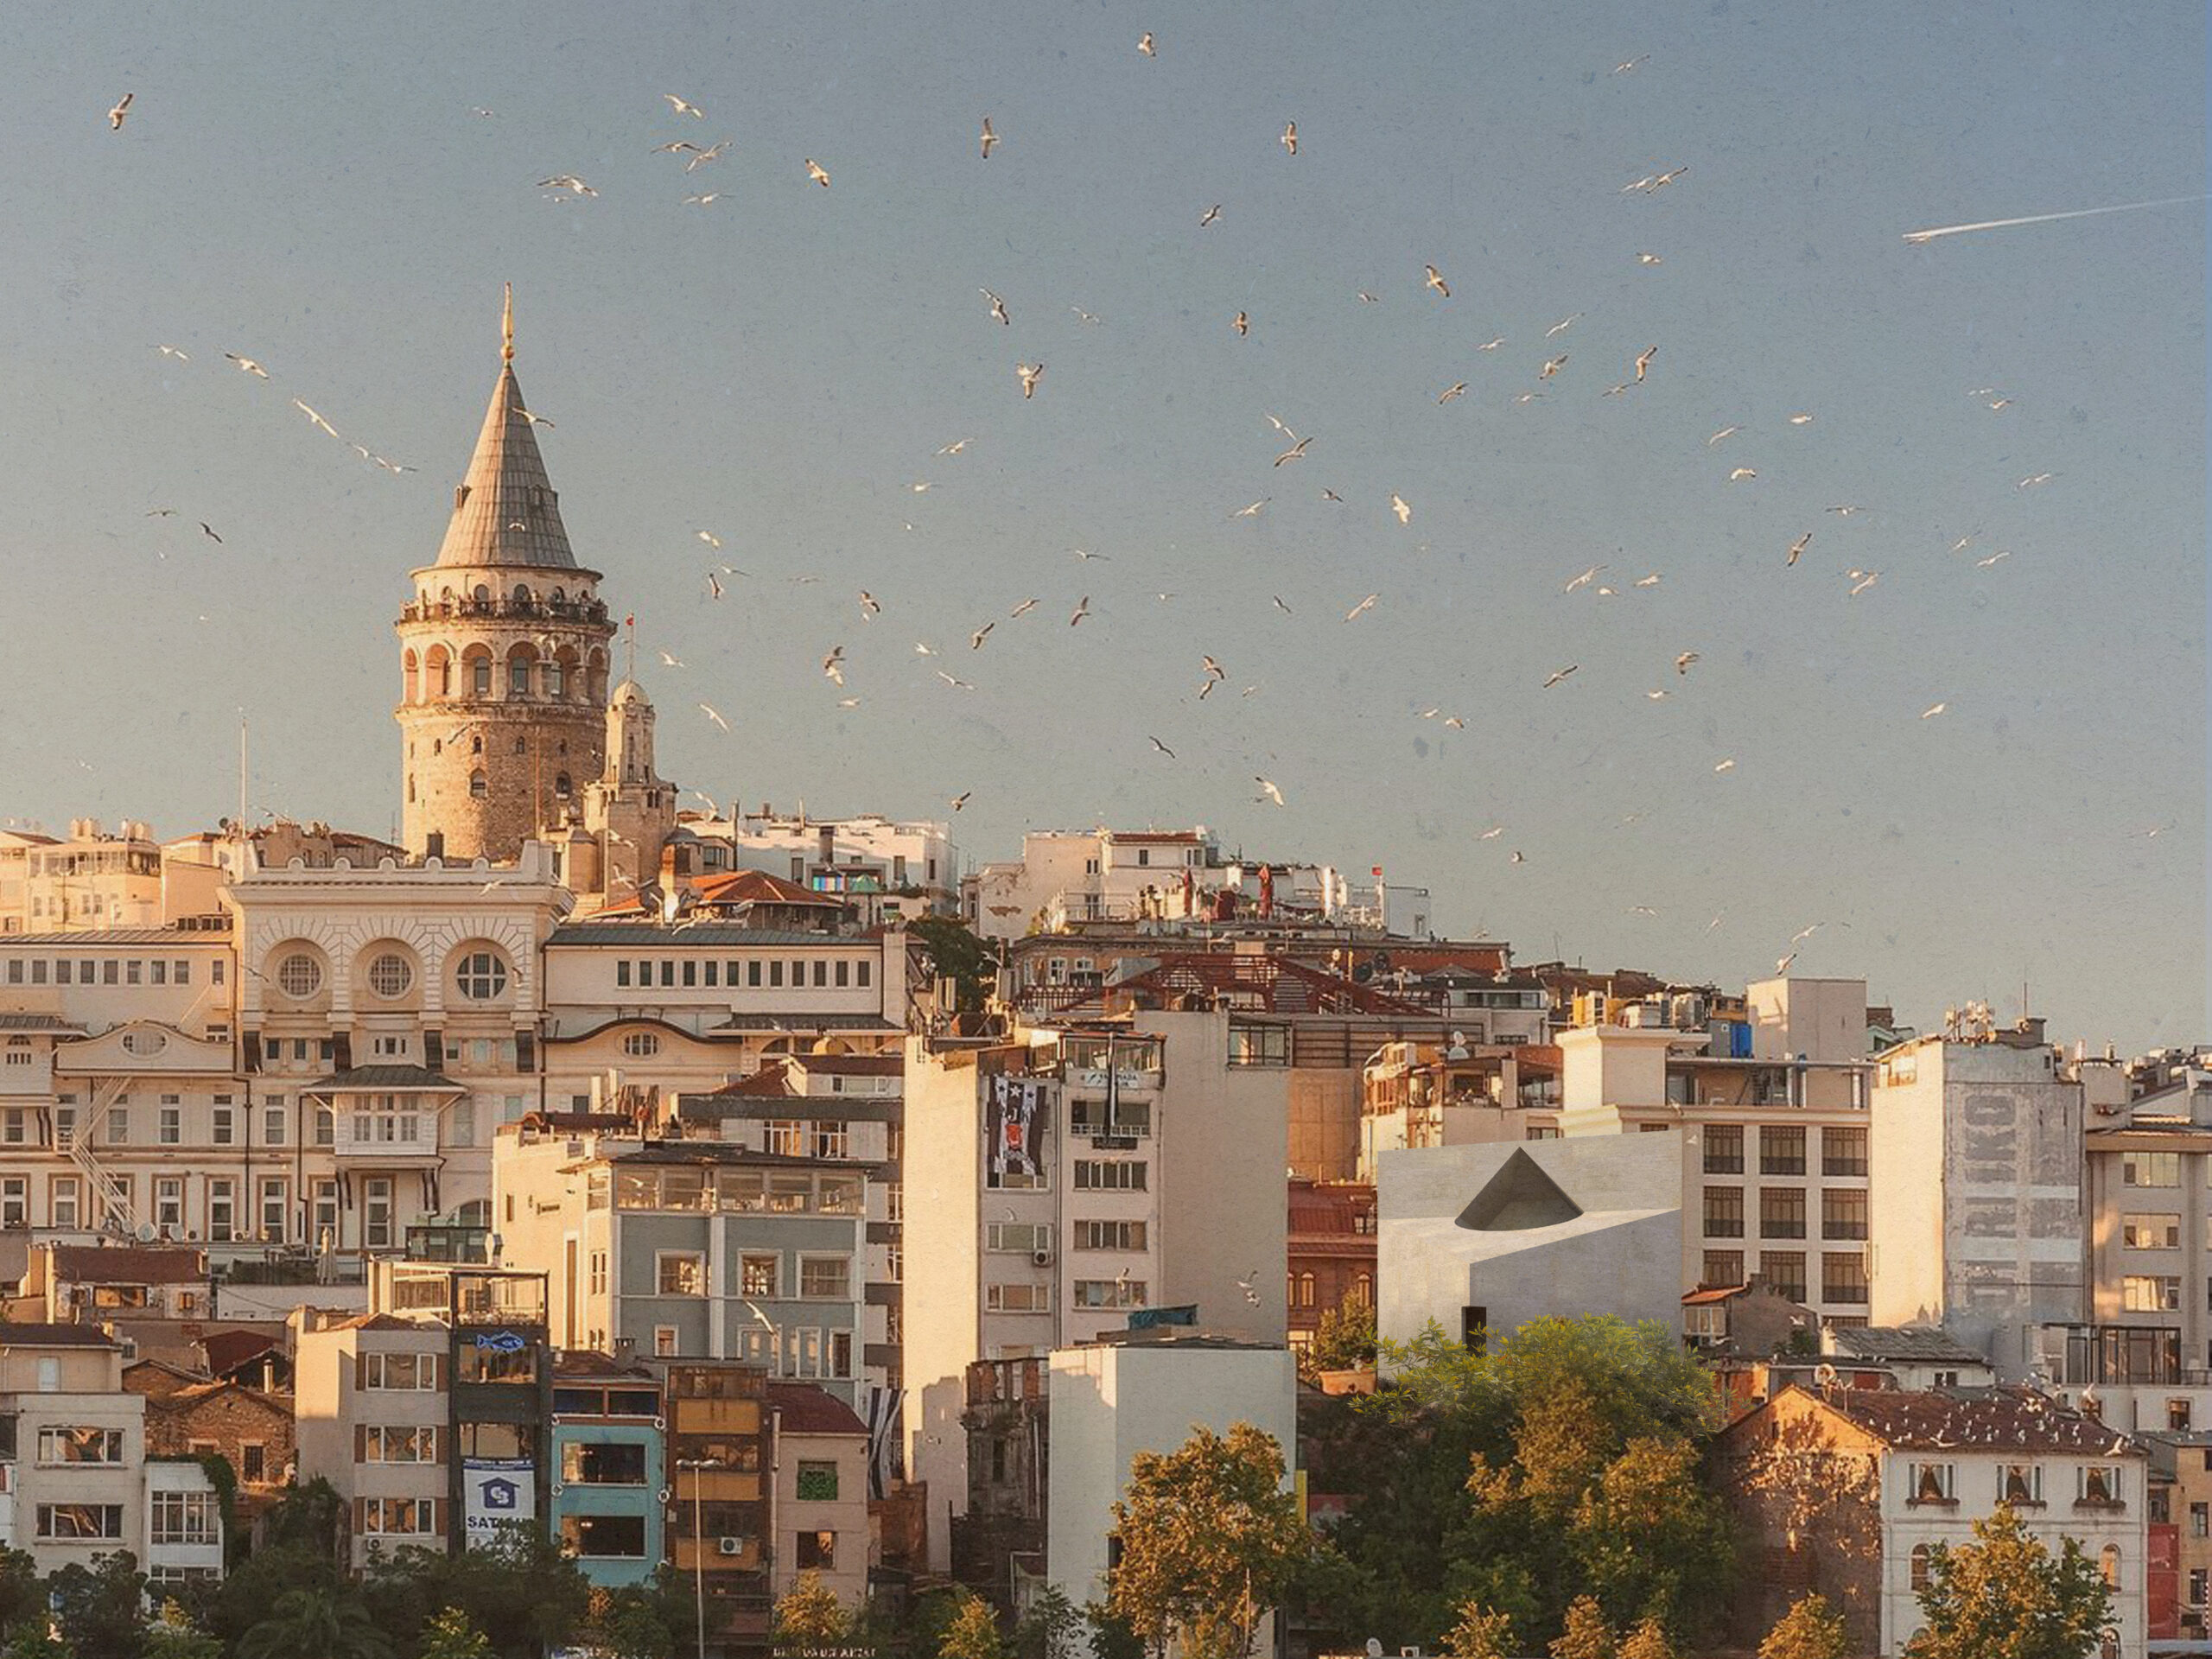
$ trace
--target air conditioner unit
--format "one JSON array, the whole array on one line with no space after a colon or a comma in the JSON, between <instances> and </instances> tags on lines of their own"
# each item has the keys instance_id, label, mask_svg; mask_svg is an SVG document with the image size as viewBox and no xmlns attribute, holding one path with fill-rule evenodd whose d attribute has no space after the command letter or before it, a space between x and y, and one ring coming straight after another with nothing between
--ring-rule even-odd
<instances>
[{"instance_id":1,"label":"air conditioner unit","mask_svg":"<svg viewBox=\"0 0 2212 1659\"><path fill-rule=\"evenodd\" d=\"M1033 1266L1042 1268L1052 1265L1053 1258L1050 1249L1039 1249L1033 1253Z\"/></svg>"},{"instance_id":2,"label":"air conditioner unit","mask_svg":"<svg viewBox=\"0 0 2212 1659\"><path fill-rule=\"evenodd\" d=\"M721 1536L717 1541L718 1554L724 1556L739 1556L744 1553L747 1541L741 1536Z\"/></svg>"}]
</instances>

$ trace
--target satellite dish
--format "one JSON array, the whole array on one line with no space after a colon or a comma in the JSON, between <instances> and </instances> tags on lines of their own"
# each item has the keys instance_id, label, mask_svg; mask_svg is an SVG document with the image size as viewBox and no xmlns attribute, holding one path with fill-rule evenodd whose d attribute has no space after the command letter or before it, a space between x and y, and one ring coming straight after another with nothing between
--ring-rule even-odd
<instances>
[{"instance_id":1,"label":"satellite dish","mask_svg":"<svg viewBox=\"0 0 2212 1659\"><path fill-rule=\"evenodd\" d=\"M142 1222L134 1229L134 1237L139 1244L149 1244L155 1242L158 1236L158 1230L152 1224Z\"/></svg>"}]
</instances>

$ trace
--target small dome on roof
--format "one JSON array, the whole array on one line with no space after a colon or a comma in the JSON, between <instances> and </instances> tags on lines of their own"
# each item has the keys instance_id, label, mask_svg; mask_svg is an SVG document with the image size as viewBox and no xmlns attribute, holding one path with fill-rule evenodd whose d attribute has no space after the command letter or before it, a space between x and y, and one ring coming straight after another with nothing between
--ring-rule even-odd
<instances>
[{"instance_id":1,"label":"small dome on roof","mask_svg":"<svg viewBox=\"0 0 2212 1659\"><path fill-rule=\"evenodd\" d=\"M632 679L626 678L614 690L610 697L610 707L640 705L650 709L652 705L650 699L639 683Z\"/></svg>"}]
</instances>

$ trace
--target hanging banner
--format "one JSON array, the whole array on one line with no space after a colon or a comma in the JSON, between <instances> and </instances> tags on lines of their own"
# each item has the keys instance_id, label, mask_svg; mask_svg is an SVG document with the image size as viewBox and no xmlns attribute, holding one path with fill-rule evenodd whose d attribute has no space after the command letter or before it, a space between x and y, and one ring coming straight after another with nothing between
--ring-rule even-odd
<instances>
[{"instance_id":1,"label":"hanging banner","mask_svg":"<svg viewBox=\"0 0 2212 1659\"><path fill-rule=\"evenodd\" d=\"M512 1522L535 1521L534 1464L529 1459L465 1459L462 1465L463 1508L467 1541L471 1548L490 1541L502 1524Z\"/></svg>"},{"instance_id":2,"label":"hanging banner","mask_svg":"<svg viewBox=\"0 0 2212 1659\"><path fill-rule=\"evenodd\" d=\"M1001 1076L994 1078L987 1110L988 1185L994 1187L1008 1185L1008 1176L1022 1178L1014 1184L1027 1186L1042 1175L1043 1124L1039 1109L1041 1092L1039 1082Z\"/></svg>"}]
</instances>

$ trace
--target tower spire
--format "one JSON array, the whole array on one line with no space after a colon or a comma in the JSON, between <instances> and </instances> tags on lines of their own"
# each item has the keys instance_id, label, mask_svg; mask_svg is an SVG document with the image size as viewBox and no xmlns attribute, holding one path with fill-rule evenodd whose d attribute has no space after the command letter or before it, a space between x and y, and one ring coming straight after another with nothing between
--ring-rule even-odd
<instances>
[{"instance_id":1,"label":"tower spire","mask_svg":"<svg viewBox=\"0 0 2212 1659\"><path fill-rule=\"evenodd\" d=\"M502 327L503 340L501 358L504 363L512 364L514 354L514 340L512 282L504 284Z\"/></svg>"}]
</instances>

